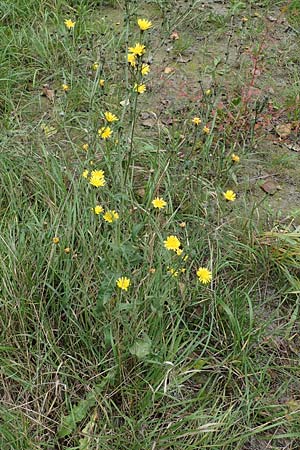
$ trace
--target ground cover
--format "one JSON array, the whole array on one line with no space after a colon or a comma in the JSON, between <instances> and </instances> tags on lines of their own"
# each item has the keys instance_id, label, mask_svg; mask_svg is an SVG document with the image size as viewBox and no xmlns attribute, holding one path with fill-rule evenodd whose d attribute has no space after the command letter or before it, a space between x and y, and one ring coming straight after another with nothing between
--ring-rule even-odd
<instances>
[{"instance_id":1,"label":"ground cover","mask_svg":"<svg viewBox=\"0 0 300 450\"><path fill-rule=\"evenodd\" d=\"M0 179L1 366L0 449L234 449L300 449L299 401L299 269L300 265L299 182L299 53L300 7L298 1L166 1L120 2L19 0L1 2L0 96L1 126Z\"/></svg>"}]
</instances>

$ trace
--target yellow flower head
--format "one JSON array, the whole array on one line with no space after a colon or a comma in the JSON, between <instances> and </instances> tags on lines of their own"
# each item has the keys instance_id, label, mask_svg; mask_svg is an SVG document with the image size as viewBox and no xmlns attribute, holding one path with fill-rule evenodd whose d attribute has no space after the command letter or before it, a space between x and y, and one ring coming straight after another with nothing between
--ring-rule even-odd
<instances>
[{"instance_id":1,"label":"yellow flower head","mask_svg":"<svg viewBox=\"0 0 300 450\"><path fill-rule=\"evenodd\" d=\"M89 182L92 185L96 187L101 187L105 186L106 182L104 174L105 173L101 170L95 170L91 172L91 176Z\"/></svg>"},{"instance_id":2,"label":"yellow flower head","mask_svg":"<svg viewBox=\"0 0 300 450\"><path fill-rule=\"evenodd\" d=\"M82 177L87 178L89 173L89 171L88 170L84 170L82 174Z\"/></svg>"},{"instance_id":3,"label":"yellow flower head","mask_svg":"<svg viewBox=\"0 0 300 450\"><path fill-rule=\"evenodd\" d=\"M65 253L68 254L72 251L71 250L69 247L66 247L64 250Z\"/></svg>"},{"instance_id":4,"label":"yellow flower head","mask_svg":"<svg viewBox=\"0 0 300 450\"><path fill-rule=\"evenodd\" d=\"M238 163L240 161L240 157L237 155L233 153L231 156L232 161Z\"/></svg>"},{"instance_id":5,"label":"yellow flower head","mask_svg":"<svg viewBox=\"0 0 300 450\"><path fill-rule=\"evenodd\" d=\"M145 45L138 43L136 43L134 47L129 47L128 51L131 53L135 54L133 55L141 56L145 53L146 47L145 49Z\"/></svg>"},{"instance_id":6,"label":"yellow flower head","mask_svg":"<svg viewBox=\"0 0 300 450\"><path fill-rule=\"evenodd\" d=\"M137 23L141 31L145 31L151 28L152 26L152 22L146 19L139 19L138 18Z\"/></svg>"},{"instance_id":7,"label":"yellow flower head","mask_svg":"<svg viewBox=\"0 0 300 450\"><path fill-rule=\"evenodd\" d=\"M205 93L208 97L211 93L211 89L207 89L205 92Z\"/></svg>"},{"instance_id":8,"label":"yellow flower head","mask_svg":"<svg viewBox=\"0 0 300 450\"><path fill-rule=\"evenodd\" d=\"M54 244L58 244L60 240L59 237L53 237L52 241Z\"/></svg>"},{"instance_id":9,"label":"yellow flower head","mask_svg":"<svg viewBox=\"0 0 300 450\"><path fill-rule=\"evenodd\" d=\"M121 277L116 281L117 287L118 287L123 290L127 291L131 283L130 279L126 277Z\"/></svg>"},{"instance_id":10,"label":"yellow flower head","mask_svg":"<svg viewBox=\"0 0 300 450\"><path fill-rule=\"evenodd\" d=\"M163 209L167 204L164 199L160 197L156 197L152 202L152 204L154 208Z\"/></svg>"},{"instance_id":11,"label":"yellow flower head","mask_svg":"<svg viewBox=\"0 0 300 450\"><path fill-rule=\"evenodd\" d=\"M62 84L61 88L62 86L62 88L65 92L69 90L69 86L66 84Z\"/></svg>"},{"instance_id":12,"label":"yellow flower head","mask_svg":"<svg viewBox=\"0 0 300 450\"><path fill-rule=\"evenodd\" d=\"M183 249L179 248L177 250L176 248L176 253L178 256L182 255L183 251Z\"/></svg>"},{"instance_id":13,"label":"yellow flower head","mask_svg":"<svg viewBox=\"0 0 300 450\"><path fill-rule=\"evenodd\" d=\"M168 273L173 277L177 277L179 272L173 268L171 267L168 268Z\"/></svg>"},{"instance_id":14,"label":"yellow flower head","mask_svg":"<svg viewBox=\"0 0 300 450\"><path fill-rule=\"evenodd\" d=\"M146 85L144 84L139 84L139 85L135 83L134 88L134 90L140 94L143 94L146 90Z\"/></svg>"},{"instance_id":15,"label":"yellow flower head","mask_svg":"<svg viewBox=\"0 0 300 450\"><path fill-rule=\"evenodd\" d=\"M225 200L230 201L235 201L236 199L236 194L231 190L227 190L227 191L223 193L223 195L225 199Z\"/></svg>"},{"instance_id":16,"label":"yellow flower head","mask_svg":"<svg viewBox=\"0 0 300 450\"><path fill-rule=\"evenodd\" d=\"M150 66L147 64L142 64L141 71L142 75L145 76L148 74L149 74L150 70Z\"/></svg>"},{"instance_id":17,"label":"yellow flower head","mask_svg":"<svg viewBox=\"0 0 300 450\"><path fill-rule=\"evenodd\" d=\"M105 81L104 79L100 79L99 82L100 87L104 87Z\"/></svg>"},{"instance_id":18,"label":"yellow flower head","mask_svg":"<svg viewBox=\"0 0 300 450\"><path fill-rule=\"evenodd\" d=\"M107 122L112 122L117 121L119 120L117 116L110 112L106 111L104 114L105 118Z\"/></svg>"},{"instance_id":19,"label":"yellow flower head","mask_svg":"<svg viewBox=\"0 0 300 450\"><path fill-rule=\"evenodd\" d=\"M65 26L69 29L75 28L74 27L76 23L69 19L66 19L64 22Z\"/></svg>"},{"instance_id":20,"label":"yellow flower head","mask_svg":"<svg viewBox=\"0 0 300 450\"><path fill-rule=\"evenodd\" d=\"M103 140L107 139L112 135L112 131L110 127L102 127L98 130L98 134Z\"/></svg>"},{"instance_id":21,"label":"yellow flower head","mask_svg":"<svg viewBox=\"0 0 300 450\"><path fill-rule=\"evenodd\" d=\"M195 125L200 125L201 123L201 119L199 117L195 117L192 119L192 123Z\"/></svg>"},{"instance_id":22,"label":"yellow flower head","mask_svg":"<svg viewBox=\"0 0 300 450\"><path fill-rule=\"evenodd\" d=\"M99 64L100 63L96 62L94 64L93 62L92 69L95 71L97 71L98 67L99 69Z\"/></svg>"},{"instance_id":23,"label":"yellow flower head","mask_svg":"<svg viewBox=\"0 0 300 450\"><path fill-rule=\"evenodd\" d=\"M130 63L132 67L135 67L136 65L136 55L132 53L128 53L127 58L128 63Z\"/></svg>"},{"instance_id":24,"label":"yellow flower head","mask_svg":"<svg viewBox=\"0 0 300 450\"><path fill-rule=\"evenodd\" d=\"M212 273L209 269L201 267L197 270L197 275L199 279L199 281L203 284L208 284L212 279Z\"/></svg>"},{"instance_id":25,"label":"yellow flower head","mask_svg":"<svg viewBox=\"0 0 300 450\"><path fill-rule=\"evenodd\" d=\"M165 241L164 240L164 245L166 249L176 251L178 250L181 244L179 240L176 236L172 235L170 237L169 235Z\"/></svg>"},{"instance_id":26,"label":"yellow flower head","mask_svg":"<svg viewBox=\"0 0 300 450\"><path fill-rule=\"evenodd\" d=\"M209 134L210 130L210 128L206 126L204 126L202 131L203 131L204 134Z\"/></svg>"},{"instance_id":27,"label":"yellow flower head","mask_svg":"<svg viewBox=\"0 0 300 450\"><path fill-rule=\"evenodd\" d=\"M82 149L85 151L87 151L89 147L89 145L90 144L86 143L82 145Z\"/></svg>"},{"instance_id":28,"label":"yellow flower head","mask_svg":"<svg viewBox=\"0 0 300 450\"><path fill-rule=\"evenodd\" d=\"M104 220L107 222L112 223L117 220L119 219L119 214L114 210L108 210L103 216Z\"/></svg>"},{"instance_id":29,"label":"yellow flower head","mask_svg":"<svg viewBox=\"0 0 300 450\"><path fill-rule=\"evenodd\" d=\"M103 207L100 205L96 205L93 209L94 213L97 215L101 214L103 211Z\"/></svg>"}]
</instances>

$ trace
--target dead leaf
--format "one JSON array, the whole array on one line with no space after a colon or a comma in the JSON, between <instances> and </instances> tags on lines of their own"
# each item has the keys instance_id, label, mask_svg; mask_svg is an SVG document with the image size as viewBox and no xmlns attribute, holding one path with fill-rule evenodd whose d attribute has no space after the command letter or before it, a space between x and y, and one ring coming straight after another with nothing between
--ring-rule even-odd
<instances>
[{"instance_id":1,"label":"dead leaf","mask_svg":"<svg viewBox=\"0 0 300 450\"><path fill-rule=\"evenodd\" d=\"M164 73L166 74L170 74L174 72L175 70L175 69L171 67L167 67L164 69Z\"/></svg>"},{"instance_id":2,"label":"dead leaf","mask_svg":"<svg viewBox=\"0 0 300 450\"><path fill-rule=\"evenodd\" d=\"M125 99L127 100L120 101L120 105L123 106L128 106L130 103L129 99Z\"/></svg>"},{"instance_id":3,"label":"dead leaf","mask_svg":"<svg viewBox=\"0 0 300 450\"><path fill-rule=\"evenodd\" d=\"M143 198L145 195L145 189L143 188L138 188L136 192L139 197Z\"/></svg>"},{"instance_id":4,"label":"dead leaf","mask_svg":"<svg viewBox=\"0 0 300 450\"><path fill-rule=\"evenodd\" d=\"M300 145L296 143L294 144L285 144L286 147L290 150L296 152L300 152Z\"/></svg>"},{"instance_id":5,"label":"dead leaf","mask_svg":"<svg viewBox=\"0 0 300 450\"><path fill-rule=\"evenodd\" d=\"M178 40L179 38L179 34L175 29L175 31L171 33L170 38L170 39L174 40Z\"/></svg>"},{"instance_id":6,"label":"dead leaf","mask_svg":"<svg viewBox=\"0 0 300 450\"><path fill-rule=\"evenodd\" d=\"M292 125L291 123L286 123L288 124L281 124L276 126L276 132L279 136L279 137L283 139L287 138L290 134L291 133Z\"/></svg>"},{"instance_id":7,"label":"dead leaf","mask_svg":"<svg viewBox=\"0 0 300 450\"><path fill-rule=\"evenodd\" d=\"M190 62L192 59L192 57L190 56L185 57L185 59L182 55L175 61L179 63L185 63L183 64Z\"/></svg>"},{"instance_id":8,"label":"dead leaf","mask_svg":"<svg viewBox=\"0 0 300 450\"><path fill-rule=\"evenodd\" d=\"M48 98L51 102L54 102L55 95L55 91L52 89L49 88L51 87L47 84L45 84L44 86L43 84L42 94Z\"/></svg>"},{"instance_id":9,"label":"dead leaf","mask_svg":"<svg viewBox=\"0 0 300 450\"><path fill-rule=\"evenodd\" d=\"M270 195L274 195L276 192L276 191L280 189L279 185L271 179L269 179L264 182L264 183L260 185L260 188L265 192Z\"/></svg>"}]
</instances>

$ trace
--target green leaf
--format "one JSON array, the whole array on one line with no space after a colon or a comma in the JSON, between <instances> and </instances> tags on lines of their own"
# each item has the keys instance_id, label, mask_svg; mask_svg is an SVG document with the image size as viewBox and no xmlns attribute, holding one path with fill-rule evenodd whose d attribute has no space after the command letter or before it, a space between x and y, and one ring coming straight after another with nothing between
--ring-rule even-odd
<instances>
[{"instance_id":1,"label":"green leaf","mask_svg":"<svg viewBox=\"0 0 300 450\"><path fill-rule=\"evenodd\" d=\"M151 348L152 344L151 340L148 335L145 334L142 339L137 339L135 343L129 348L130 353L140 359L145 357L151 353Z\"/></svg>"}]
</instances>

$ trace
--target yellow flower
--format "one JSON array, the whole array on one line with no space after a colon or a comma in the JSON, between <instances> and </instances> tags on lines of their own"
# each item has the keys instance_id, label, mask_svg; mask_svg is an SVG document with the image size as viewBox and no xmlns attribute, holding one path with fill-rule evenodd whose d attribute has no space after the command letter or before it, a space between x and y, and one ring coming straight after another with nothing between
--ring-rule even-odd
<instances>
[{"instance_id":1,"label":"yellow flower","mask_svg":"<svg viewBox=\"0 0 300 450\"><path fill-rule=\"evenodd\" d=\"M178 248L176 251L176 253L179 257L183 252L183 249Z\"/></svg>"},{"instance_id":2,"label":"yellow flower","mask_svg":"<svg viewBox=\"0 0 300 450\"><path fill-rule=\"evenodd\" d=\"M201 119L198 117L194 117L192 120L193 124L196 125L200 125L201 123Z\"/></svg>"},{"instance_id":3,"label":"yellow flower","mask_svg":"<svg viewBox=\"0 0 300 450\"><path fill-rule=\"evenodd\" d=\"M207 89L205 92L205 93L208 97L211 93L211 89Z\"/></svg>"},{"instance_id":4,"label":"yellow flower","mask_svg":"<svg viewBox=\"0 0 300 450\"><path fill-rule=\"evenodd\" d=\"M131 53L135 54L133 55L142 56L145 52L145 45L138 43L136 43L134 47L129 47L128 51Z\"/></svg>"},{"instance_id":5,"label":"yellow flower","mask_svg":"<svg viewBox=\"0 0 300 450\"><path fill-rule=\"evenodd\" d=\"M223 193L223 195L225 199L225 200L230 201L235 201L236 199L236 194L231 190L227 190L227 191Z\"/></svg>"},{"instance_id":6,"label":"yellow flower","mask_svg":"<svg viewBox=\"0 0 300 450\"><path fill-rule=\"evenodd\" d=\"M128 63L130 63L132 67L135 67L136 65L136 55L132 53L128 53L127 58Z\"/></svg>"},{"instance_id":7,"label":"yellow flower","mask_svg":"<svg viewBox=\"0 0 300 450\"><path fill-rule=\"evenodd\" d=\"M82 149L85 151L87 151L89 147L89 145L90 144L86 143L82 145Z\"/></svg>"},{"instance_id":8,"label":"yellow flower","mask_svg":"<svg viewBox=\"0 0 300 450\"><path fill-rule=\"evenodd\" d=\"M181 244L179 240L176 236L172 235L170 237L169 235L165 241L164 240L164 245L166 249L176 251L178 250Z\"/></svg>"},{"instance_id":9,"label":"yellow flower","mask_svg":"<svg viewBox=\"0 0 300 450\"><path fill-rule=\"evenodd\" d=\"M241 22L245 22L244 23L248 21L248 18L247 17L243 17L241 20L243 21Z\"/></svg>"},{"instance_id":10,"label":"yellow flower","mask_svg":"<svg viewBox=\"0 0 300 450\"><path fill-rule=\"evenodd\" d=\"M103 140L107 139L111 136L112 132L111 128L109 127L102 127L98 130L98 134Z\"/></svg>"},{"instance_id":11,"label":"yellow flower","mask_svg":"<svg viewBox=\"0 0 300 450\"><path fill-rule=\"evenodd\" d=\"M202 131L204 132L202 133L209 134L210 130L210 128L206 126L204 126Z\"/></svg>"},{"instance_id":12,"label":"yellow flower","mask_svg":"<svg viewBox=\"0 0 300 450\"><path fill-rule=\"evenodd\" d=\"M139 85L135 83L134 88L134 90L140 94L143 94L146 90L146 85L144 84L139 84Z\"/></svg>"},{"instance_id":13,"label":"yellow flower","mask_svg":"<svg viewBox=\"0 0 300 450\"><path fill-rule=\"evenodd\" d=\"M107 121L108 122L112 122L117 121L119 120L117 116L112 113L107 111L107 112L104 113L105 118Z\"/></svg>"},{"instance_id":14,"label":"yellow flower","mask_svg":"<svg viewBox=\"0 0 300 450\"><path fill-rule=\"evenodd\" d=\"M182 228L185 228L186 226L186 222L182 222L178 225Z\"/></svg>"},{"instance_id":15,"label":"yellow flower","mask_svg":"<svg viewBox=\"0 0 300 450\"><path fill-rule=\"evenodd\" d=\"M62 86L62 88L65 92L69 90L69 86L66 84L62 84L61 88Z\"/></svg>"},{"instance_id":16,"label":"yellow flower","mask_svg":"<svg viewBox=\"0 0 300 450\"><path fill-rule=\"evenodd\" d=\"M96 205L93 209L94 213L97 215L101 214L103 211L103 207L100 205Z\"/></svg>"},{"instance_id":17,"label":"yellow flower","mask_svg":"<svg viewBox=\"0 0 300 450\"><path fill-rule=\"evenodd\" d=\"M146 19L139 19L138 18L137 23L141 31L145 31L151 28L152 26L152 22Z\"/></svg>"},{"instance_id":18,"label":"yellow flower","mask_svg":"<svg viewBox=\"0 0 300 450\"><path fill-rule=\"evenodd\" d=\"M98 71L97 70L99 67L99 63L95 62L94 64L93 62L92 68L94 71Z\"/></svg>"},{"instance_id":19,"label":"yellow flower","mask_svg":"<svg viewBox=\"0 0 300 450\"><path fill-rule=\"evenodd\" d=\"M142 64L141 71L142 75L144 76L148 74L149 74L150 70L150 66L147 64Z\"/></svg>"},{"instance_id":20,"label":"yellow flower","mask_svg":"<svg viewBox=\"0 0 300 450\"><path fill-rule=\"evenodd\" d=\"M64 22L65 26L69 29L75 28L74 27L76 23L69 19L66 19Z\"/></svg>"},{"instance_id":21,"label":"yellow flower","mask_svg":"<svg viewBox=\"0 0 300 450\"><path fill-rule=\"evenodd\" d=\"M118 287L123 290L127 291L131 283L130 279L126 277L121 277L116 281L117 287Z\"/></svg>"},{"instance_id":22,"label":"yellow flower","mask_svg":"<svg viewBox=\"0 0 300 450\"><path fill-rule=\"evenodd\" d=\"M114 210L108 210L103 216L104 220L107 222L112 223L117 220L119 219L119 214Z\"/></svg>"},{"instance_id":23,"label":"yellow flower","mask_svg":"<svg viewBox=\"0 0 300 450\"><path fill-rule=\"evenodd\" d=\"M101 170L95 170L91 172L91 175L89 183L94 186L97 187L103 187L106 183L104 172Z\"/></svg>"},{"instance_id":24,"label":"yellow flower","mask_svg":"<svg viewBox=\"0 0 300 450\"><path fill-rule=\"evenodd\" d=\"M58 244L60 240L59 237L53 237L53 239L52 240L54 244Z\"/></svg>"},{"instance_id":25,"label":"yellow flower","mask_svg":"<svg viewBox=\"0 0 300 450\"><path fill-rule=\"evenodd\" d=\"M71 249L68 247L67 246L64 250L65 253L68 254L70 253Z\"/></svg>"},{"instance_id":26,"label":"yellow flower","mask_svg":"<svg viewBox=\"0 0 300 450\"><path fill-rule=\"evenodd\" d=\"M173 268L169 267L168 270L168 272L171 276L176 277L178 276L178 271Z\"/></svg>"},{"instance_id":27,"label":"yellow flower","mask_svg":"<svg viewBox=\"0 0 300 450\"><path fill-rule=\"evenodd\" d=\"M99 82L100 87L104 87L105 81L104 79L100 79Z\"/></svg>"},{"instance_id":28,"label":"yellow flower","mask_svg":"<svg viewBox=\"0 0 300 450\"><path fill-rule=\"evenodd\" d=\"M164 198L158 197L156 197L152 202L152 204L154 208L162 209L168 204L162 199Z\"/></svg>"},{"instance_id":29,"label":"yellow flower","mask_svg":"<svg viewBox=\"0 0 300 450\"><path fill-rule=\"evenodd\" d=\"M87 178L89 173L89 171L88 170L84 170L82 174L82 177Z\"/></svg>"},{"instance_id":30,"label":"yellow flower","mask_svg":"<svg viewBox=\"0 0 300 450\"><path fill-rule=\"evenodd\" d=\"M233 162L237 162L237 164L240 160L240 157L237 155L233 153L231 156L231 158Z\"/></svg>"},{"instance_id":31,"label":"yellow flower","mask_svg":"<svg viewBox=\"0 0 300 450\"><path fill-rule=\"evenodd\" d=\"M212 279L212 273L209 269L201 267L197 270L197 275L199 279L199 280L202 284L206 284L210 282Z\"/></svg>"}]
</instances>

